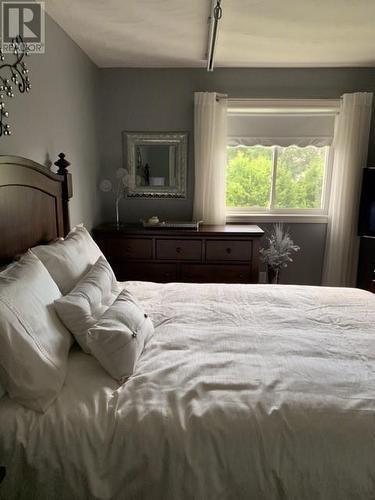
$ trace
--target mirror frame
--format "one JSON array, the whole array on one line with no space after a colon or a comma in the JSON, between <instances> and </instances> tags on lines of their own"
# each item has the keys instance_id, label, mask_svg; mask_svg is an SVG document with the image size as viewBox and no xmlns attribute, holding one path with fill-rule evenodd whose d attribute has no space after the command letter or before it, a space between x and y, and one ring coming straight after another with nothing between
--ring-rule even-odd
<instances>
[{"instance_id":1,"label":"mirror frame","mask_svg":"<svg viewBox=\"0 0 375 500\"><path fill-rule=\"evenodd\" d=\"M149 198L186 198L187 194L187 152L188 132L135 132L123 131L124 167L129 170L130 185L126 197ZM136 146L152 145L154 144L176 146L176 187L167 186L165 187L143 186L136 186Z\"/></svg>"}]
</instances>

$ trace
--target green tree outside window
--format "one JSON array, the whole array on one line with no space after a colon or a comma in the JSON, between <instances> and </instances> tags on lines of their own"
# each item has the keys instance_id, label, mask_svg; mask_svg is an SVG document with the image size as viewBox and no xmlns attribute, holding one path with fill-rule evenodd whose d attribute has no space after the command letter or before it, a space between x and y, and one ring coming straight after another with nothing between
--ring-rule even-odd
<instances>
[{"instance_id":1,"label":"green tree outside window","mask_svg":"<svg viewBox=\"0 0 375 500\"><path fill-rule=\"evenodd\" d=\"M273 147L255 146L253 147L228 147L228 160L226 174L226 202L228 208L281 209L320 209L322 204L322 190L327 152L327 148L310 146L301 148L295 146L285 147ZM274 188L272 193L272 184Z\"/></svg>"}]
</instances>

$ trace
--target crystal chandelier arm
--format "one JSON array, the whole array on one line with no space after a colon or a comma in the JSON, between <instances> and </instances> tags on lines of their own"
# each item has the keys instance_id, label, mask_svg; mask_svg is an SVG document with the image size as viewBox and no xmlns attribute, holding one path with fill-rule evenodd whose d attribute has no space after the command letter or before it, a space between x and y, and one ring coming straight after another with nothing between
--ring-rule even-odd
<instances>
[{"instance_id":1,"label":"crystal chandelier arm","mask_svg":"<svg viewBox=\"0 0 375 500\"><path fill-rule=\"evenodd\" d=\"M12 98L14 97L12 82L17 85L20 93L29 92L31 88L28 72L29 71L23 59L28 55L26 48L21 36L17 36L12 42L10 46L14 49L14 55L17 57L13 63L4 63L0 64L0 137L3 135L11 135L10 125L4 122L4 118L9 116L4 100L5 96ZM5 58L2 50L0 48L0 61L3 62ZM1 72L8 72L9 74L2 75Z\"/></svg>"}]
</instances>

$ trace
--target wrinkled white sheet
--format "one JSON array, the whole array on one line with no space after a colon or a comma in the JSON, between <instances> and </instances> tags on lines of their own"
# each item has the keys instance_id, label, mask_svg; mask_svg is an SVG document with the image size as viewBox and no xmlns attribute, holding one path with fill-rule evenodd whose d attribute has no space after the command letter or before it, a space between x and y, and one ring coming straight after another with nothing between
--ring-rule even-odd
<instances>
[{"instance_id":1,"label":"wrinkled white sheet","mask_svg":"<svg viewBox=\"0 0 375 500\"><path fill-rule=\"evenodd\" d=\"M56 403L43 415L22 408L5 397L0 400L0 463L7 465L8 474L0 488L0 496L6 499L69 500L91 499L142 500L306 499L367 500L375 497L375 296L359 290L289 286L236 285L156 284L131 282L125 285L143 302L156 326L155 334L139 361L134 375L121 387L106 374L92 357L77 351L72 351L66 384Z\"/></svg>"}]
</instances>

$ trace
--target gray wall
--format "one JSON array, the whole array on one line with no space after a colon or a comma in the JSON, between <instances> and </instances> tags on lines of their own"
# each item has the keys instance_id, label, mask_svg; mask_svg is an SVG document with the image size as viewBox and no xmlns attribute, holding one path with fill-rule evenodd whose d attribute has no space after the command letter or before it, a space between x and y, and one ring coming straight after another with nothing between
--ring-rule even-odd
<instances>
[{"instance_id":1,"label":"gray wall","mask_svg":"<svg viewBox=\"0 0 375 500\"><path fill-rule=\"evenodd\" d=\"M71 202L71 219L72 225L83 221L89 228L98 220L100 208L97 197L97 184L99 164L99 155L97 137L97 125L99 118L97 110L96 87L98 79L98 69L81 50L50 17L46 15L46 53L42 55L33 55L27 58L32 88L29 94L19 94L16 89L14 99L9 101L8 108L10 115L8 120L12 128L12 136L0 138L0 154L7 154L23 156L46 165L56 160L59 152L64 152L71 163L70 170L73 176L74 197Z\"/></svg>"},{"instance_id":2,"label":"gray wall","mask_svg":"<svg viewBox=\"0 0 375 500\"><path fill-rule=\"evenodd\" d=\"M58 153L63 150L71 163L74 186L74 195L71 205L72 223L84 222L90 227L98 221L114 220L114 204L109 194L98 194L97 185L100 178L111 177L114 171L123 164L121 132L125 130L162 131L189 131L189 162L188 195L186 200L155 201L125 200L121 203L122 219L128 221L133 221L156 214L162 217L191 219L194 181L193 132L193 92L200 90L228 93L230 97L248 97L335 98L345 92L364 91L375 91L375 70L363 68L349 69L217 69L210 75L202 69L98 69L56 23L46 16L46 54L29 57L28 62L31 71L32 91L29 95L17 95L9 104L10 120L13 131L12 137L3 137L0 142L0 154L14 154L24 156L45 164L55 161ZM302 248L294 263L284 274L283 281L318 284L320 280L325 237L325 224L290 224L292 236ZM369 163L375 164L374 120L370 142Z\"/></svg>"},{"instance_id":3,"label":"gray wall","mask_svg":"<svg viewBox=\"0 0 375 500\"><path fill-rule=\"evenodd\" d=\"M194 177L193 140L193 91L213 91L228 93L230 97L299 98L337 98L346 92L365 91L375 92L375 69L357 68L353 69L216 69L211 75L203 69L100 69L99 74L101 105L100 152L102 177L110 177L115 169L123 165L121 131L189 131L189 163L188 196L186 200L157 201L129 199L121 201L121 213L123 221L136 221L142 217L148 217L155 214L162 217L189 219L192 215L192 208ZM321 277L326 228L324 224L289 224L292 236L302 249L291 266L283 274L283 281L289 283L319 284ZM113 221L114 213L113 200L109 194L102 194L102 221ZM373 120L370 140L369 163L375 164L375 141Z\"/></svg>"}]
</instances>

